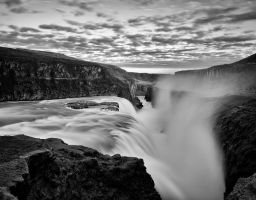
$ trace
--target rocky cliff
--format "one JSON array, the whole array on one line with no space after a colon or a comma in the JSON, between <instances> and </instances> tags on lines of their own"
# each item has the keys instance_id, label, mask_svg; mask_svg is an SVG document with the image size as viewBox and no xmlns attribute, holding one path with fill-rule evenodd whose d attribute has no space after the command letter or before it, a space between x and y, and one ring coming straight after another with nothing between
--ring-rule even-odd
<instances>
[{"instance_id":1,"label":"rocky cliff","mask_svg":"<svg viewBox=\"0 0 256 200\"><path fill-rule=\"evenodd\" d=\"M138 79L136 79L124 70L115 66L98 63L84 61L69 57L64 55L47 52L35 51L30 50L6 48L0 47L0 101L25 100L58 99L58 98L77 97L113 95L116 95L127 99L134 103L134 101Z\"/></svg>"},{"instance_id":2,"label":"rocky cliff","mask_svg":"<svg viewBox=\"0 0 256 200\"><path fill-rule=\"evenodd\" d=\"M0 137L0 199L17 200L79 200L83 199L90 200L111 200L115 199L124 200L159 200L161 199L154 187L154 183L151 177L146 171L142 159L123 157L119 155L110 156L102 154L92 149L81 146L71 146L58 139L49 139L43 140L29 137L22 135L17 136L4 136Z\"/></svg>"},{"instance_id":3,"label":"rocky cliff","mask_svg":"<svg viewBox=\"0 0 256 200\"><path fill-rule=\"evenodd\" d=\"M223 102L221 107L216 113L216 121L214 129L220 141L222 148L224 152L225 163L226 195L232 191L234 186L239 178L246 177L253 175L256 171L256 98L251 97L239 96L230 96L220 100Z\"/></svg>"}]
</instances>

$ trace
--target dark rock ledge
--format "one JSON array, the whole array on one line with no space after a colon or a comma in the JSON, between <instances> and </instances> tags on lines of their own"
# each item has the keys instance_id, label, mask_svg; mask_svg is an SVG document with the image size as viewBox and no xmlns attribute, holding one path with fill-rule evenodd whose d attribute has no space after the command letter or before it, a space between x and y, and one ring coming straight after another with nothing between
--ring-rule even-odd
<instances>
[{"instance_id":1,"label":"dark rock ledge","mask_svg":"<svg viewBox=\"0 0 256 200\"><path fill-rule=\"evenodd\" d=\"M56 139L50 139L42 140L22 135L16 136L4 136L0 137L0 199L9 200L91 200L157 200L161 199L154 187L154 183L151 177L147 172L142 159L123 157L119 155L110 156L101 154L95 150L81 146L67 145L62 140Z\"/></svg>"},{"instance_id":2,"label":"dark rock ledge","mask_svg":"<svg viewBox=\"0 0 256 200\"><path fill-rule=\"evenodd\" d=\"M103 102L99 103L92 101L77 101L73 102L70 102L65 105L68 107L74 109L78 109L95 108L100 108L98 109L102 110L119 111L119 104L116 102Z\"/></svg>"},{"instance_id":3,"label":"dark rock ledge","mask_svg":"<svg viewBox=\"0 0 256 200\"><path fill-rule=\"evenodd\" d=\"M253 175L247 178L242 178L238 179L238 180L235 186L234 187L233 191L230 193L226 199L227 200L255 200L256 198L256 174Z\"/></svg>"}]
</instances>

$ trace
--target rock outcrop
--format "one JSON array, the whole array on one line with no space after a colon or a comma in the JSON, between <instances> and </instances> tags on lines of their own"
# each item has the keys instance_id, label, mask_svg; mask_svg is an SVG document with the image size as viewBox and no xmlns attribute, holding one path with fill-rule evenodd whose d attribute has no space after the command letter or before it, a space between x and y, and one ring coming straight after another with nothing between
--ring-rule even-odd
<instances>
[{"instance_id":1,"label":"rock outcrop","mask_svg":"<svg viewBox=\"0 0 256 200\"><path fill-rule=\"evenodd\" d=\"M255 200L256 198L256 174L253 175L247 178L241 178L239 179L234 187L233 191L230 193L226 199L227 200Z\"/></svg>"},{"instance_id":2,"label":"rock outcrop","mask_svg":"<svg viewBox=\"0 0 256 200\"><path fill-rule=\"evenodd\" d=\"M50 139L42 140L22 135L17 136L0 136L0 195L1 199L25 200L61 200L79 200L83 199L90 200L111 200L115 199L126 200L156 200L161 199L154 187L154 182L147 172L142 159L123 157L119 155L110 156L101 154L95 150L81 146L76 146L68 145L58 139Z\"/></svg>"},{"instance_id":3,"label":"rock outcrop","mask_svg":"<svg viewBox=\"0 0 256 200\"><path fill-rule=\"evenodd\" d=\"M74 102L70 102L65 105L68 107L74 109L78 109L95 108L99 108L100 110L104 110L119 111L119 104L116 102L103 102L99 103L92 101L78 101ZM137 104L136 107L139 107Z\"/></svg>"}]
</instances>

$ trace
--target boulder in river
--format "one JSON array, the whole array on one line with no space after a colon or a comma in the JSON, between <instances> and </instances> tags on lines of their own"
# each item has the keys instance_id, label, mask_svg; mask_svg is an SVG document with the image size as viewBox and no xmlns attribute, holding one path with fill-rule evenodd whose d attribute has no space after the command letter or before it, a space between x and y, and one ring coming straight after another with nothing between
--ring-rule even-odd
<instances>
[{"instance_id":1,"label":"boulder in river","mask_svg":"<svg viewBox=\"0 0 256 200\"><path fill-rule=\"evenodd\" d=\"M100 110L104 110L119 111L119 104L116 102L102 102L98 103L93 101L76 101L74 102L70 102L66 104L66 106L71 108L74 109L78 109L95 108L99 108Z\"/></svg>"}]
</instances>

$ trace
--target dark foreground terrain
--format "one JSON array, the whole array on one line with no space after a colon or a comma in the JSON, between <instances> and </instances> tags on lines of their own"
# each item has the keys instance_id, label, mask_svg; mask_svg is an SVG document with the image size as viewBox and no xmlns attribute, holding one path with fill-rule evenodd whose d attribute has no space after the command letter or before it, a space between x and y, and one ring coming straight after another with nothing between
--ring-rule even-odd
<instances>
[{"instance_id":1,"label":"dark foreground terrain","mask_svg":"<svg viewBox=\"0 0 256 200\"><path fill-rule=\"evenodd\" d=\"M58 139L49 139L43 140L21 135L16 136L4 136L0 137L0 199L9 200L65 200L80 200L84 199L89 200L112 200L116 199L121 200L159 200L161 199L154 187L154 183L151 177L147 172L142 159L123 157L119 155L110 156L101 154L95 150L81 146L71 146Z\"/></svg>"}]
</instances>

